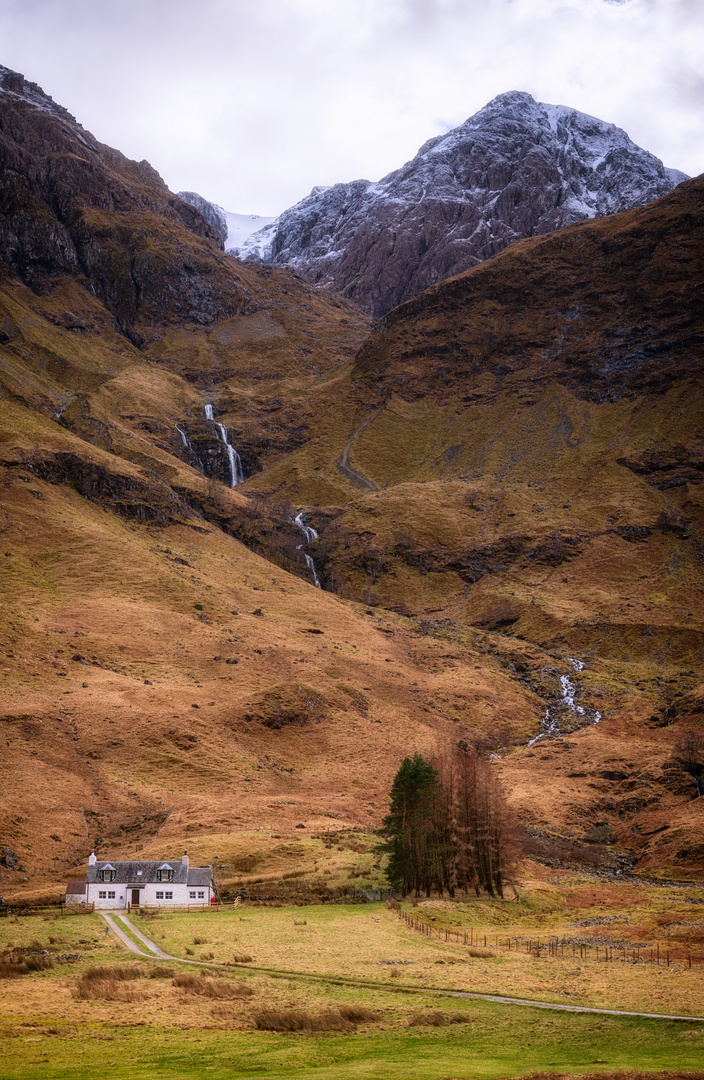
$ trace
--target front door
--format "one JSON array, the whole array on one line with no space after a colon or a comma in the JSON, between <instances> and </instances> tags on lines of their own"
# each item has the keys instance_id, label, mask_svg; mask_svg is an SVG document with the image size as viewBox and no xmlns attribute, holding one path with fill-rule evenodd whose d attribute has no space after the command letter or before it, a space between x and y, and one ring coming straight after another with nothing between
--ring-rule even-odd
<instances>
[{"instance_id":1,"label":"front door","mask_svg":"<svg viewBox=\"0 0 704 1080\"><path fill-rule=\"evenodd\" d=\"M139 906L140 902L140 889L132 889L132 906Z\"/></svg>"}]
</instances>

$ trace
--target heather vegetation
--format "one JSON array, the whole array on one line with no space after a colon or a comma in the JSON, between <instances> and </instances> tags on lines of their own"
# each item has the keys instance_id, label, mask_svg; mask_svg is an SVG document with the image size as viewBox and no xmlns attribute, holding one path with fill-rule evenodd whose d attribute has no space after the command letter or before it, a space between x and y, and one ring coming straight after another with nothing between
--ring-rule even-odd
<instances>
[{"instance_id":1,"label":"heather vegetation","mask_svg":"<svg viewBox=\"0 0 704 1080\"><path fill-rule=\"evenodd\" d=\"M231 260L199 211L171 194L151 168L104 147L20 76L0 68L0 152L8 198L0 234L0 675L4 684L0 736L6 782L0 817L0 1029L7 1080L253 1076L326 1080L539 1076L697 1069L702 1059L703 703L701 339L704 330L701 179L639 209L527 238L390 312L376 327L351 303L285 269ZM187 847L193 865L212 866L222 906L197 912L143 911L132 920L165 956L131 956L94 913L68 915L58 900L93 848L110 860L174 858ZM681 1021L510 1005L469 994L682 1017ZM507 189L503 207L542 221Z\"/></svg>"}]
</instances>

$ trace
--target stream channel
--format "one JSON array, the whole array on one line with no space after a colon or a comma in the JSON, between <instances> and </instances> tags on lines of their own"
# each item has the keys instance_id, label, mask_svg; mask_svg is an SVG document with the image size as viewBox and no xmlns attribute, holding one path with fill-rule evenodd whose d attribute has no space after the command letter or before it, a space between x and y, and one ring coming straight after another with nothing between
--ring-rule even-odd
<instances>
[{"instance_id":1,"label":"stream channel","mask_svg":"<svg viewBox=\"0 0 704 1080\"><path fill-rule=\"evenodd\" d=\"M568 674L559 676L561 691L561 702L557 708L548 706L541 721L541 731L527 743L529 747L542 739L559 737L588 724L596 724L602 719L602 713L596 710L576 704L575 697L577 689ZM572 719L567 731L561 730L560 725L561 719L560 712L569 714ZM581 672L586 665L578 659L568 657L575 673ZM579 717L583 718L583 723L578 722Z\"/></svg>"}]
</instances>

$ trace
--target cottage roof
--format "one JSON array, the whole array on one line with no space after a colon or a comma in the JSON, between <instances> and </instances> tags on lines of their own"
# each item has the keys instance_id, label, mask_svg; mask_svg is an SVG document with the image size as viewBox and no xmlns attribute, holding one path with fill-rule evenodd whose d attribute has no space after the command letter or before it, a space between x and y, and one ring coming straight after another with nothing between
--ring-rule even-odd
<instances>
[{"instance_id":1,"label":"cottage roof","mask_svg":"<svg viewBox=\"0 0 704 1080\"><path fill-rule=\"evenodd\" d=\"M115 871L111 884L132 884L163 883L161 875L164 870L170 870L174 873L168 884L184 884L202 887L211 885L212 875L212 867L188 867L180 860L169 860L165 862L155 861L104 862L100 860L88 867L86 879L88 883L102 883L101 871L105 869Z\"/></svg>"},{"instance_id":2,"label":"cottage roof","mask_svg":"<svg viewBox=\"0 0 704 1080\"><path fill-rule=\"evenodd\" d=\"M86 891L86 881L74 879L67 882L66 891L67 894L84 895Z\"/></svg>"},{"instance_id":3,"label":"cottage roof","mask_svg":"<svg viewBox=\"0 0 704 1080\"><path fill-rule=\"evenodd\" d=\"M212 884L212 867L191 867L188 871L187 882L188 886L203 888Z\"/></svg>"}]
</instances>

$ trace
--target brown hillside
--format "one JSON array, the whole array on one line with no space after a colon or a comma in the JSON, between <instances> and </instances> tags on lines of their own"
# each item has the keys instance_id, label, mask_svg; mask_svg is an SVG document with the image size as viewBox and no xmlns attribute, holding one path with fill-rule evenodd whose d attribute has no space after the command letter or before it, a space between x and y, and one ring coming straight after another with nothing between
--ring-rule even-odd
<instances>
[{"instance_id":1,"label":"brown hillside","mask_svg":"<svg viewBox=\"0 0 704 1080\"><path fill-rule=\"evenodd\" d=\"M219 857L230 873L257 865L296 866L302 852L314 858L315 842L287 846L284 837L378 825L392 774L409 745L430 751L439 732L455 729L434 704L434 694L459 674L454 659L445 673L442 659L453 649L416 636L413 628L312 587L289 506L229 490L222 446L203 412L207 401L230 423L248 472L309 439L311 387L351 358L369 324L352 306L313 289L290 271L241 266L219 252L198 216L181 221L180 209L152 171L102 147L31 85L6 79L1 101L5 203L0 311L1 636L3 775L0 832L4 895L19 888L46 889L70 875L94 843L116 855L177 849L187 843L195 859ZM512 701L523 731L531 727L530 698L491 660L472 677ZM177 423L201 456L207 476L197 469ZM83 258L88 250L101 251L100 267ZM474 658L467 657L459 670L475 671Z\"/></svg>"},{"instance_id":2,"label":"brown hillside","mask_svg":"<svg viewBox=\"0 0 704 1080\"><path fill-rule=\"evenodd\" d=\"M429 290L382 319L351 366L319 384L317 438L249 482L252 489L287 491L293 500L307 500L322 538L311 548L324 581L338 593L396 610L466 647L488 630L509 671L560 711L559 675L571 675L570 656L587 665L575 676L587 714L560 718L580 762L566 765L569 783L561 779L552 750L513 752L502 765L517 804L538 826L576 829L583 813L598 814L633 848L659 846L651 866L678 855L701 866L701 807L693 802L684 832L671 824L670 780L659 772L675 766L668 750L688 726L701 727L703 590L702 480L704 476L702 394L704 181L699 178L647 207L519 243L475 269ZM572 721L585 725L589 706L609 719L572 735ZM591 758L620 764L590 772ZM681 792L696 793L692 781L683 776Z\"/></svg>"},{"instance_id":3,"label":"brown hillside","mask_svg":"<svg viewBox=\"0 0 704 1080\"><path fill-rule=\"evenodd\" d=\"M0 312L0 529L3 786L0 849L8 848L1 890L42 889L71 875L95 842L116 858L138 849L164 856L187 844L195 860L220 856L227 873L297 869L301 857L325 884L318 841L290 842L314 832L378 825L399 757L445 739L477 740L490 751L541 858L555 861L555 836L571 858L693 875L702 869L700 800L673 752L679 731L701 724L701 582L696 317L696 183L647 209L525 244L389 315L353 361L370 324L350 305L310 287L292 272L238 264L220 251L202 219L168 192L154 172L102 146L34 87L6 74L0 93L2 196ZM661 379L647 349L621 382L602 374L599 395L548 353L560 339L582 356L584 334L599 345L601 288L595 277L581 302L582 335L566 317L576 285L558 259L606 280L609 254L596 274L591 237L653 231L663 214L669 297L622 305L629 350L656 332ZM250 479L231 491L226 453L203 409L208 403L227 426ZM322 535L308 546L327 591L314 589L292 517L302 506ZM491 316L504 356L490 353L472 290L493 275ZM613 311L640 263L623 255L609 278ZM549 707L563 735L528 746ZM519 271L533 280L519 309L512 290ZM561 680L574 686L575 706L567 707Z\"/></svg>"}]
</instances>

